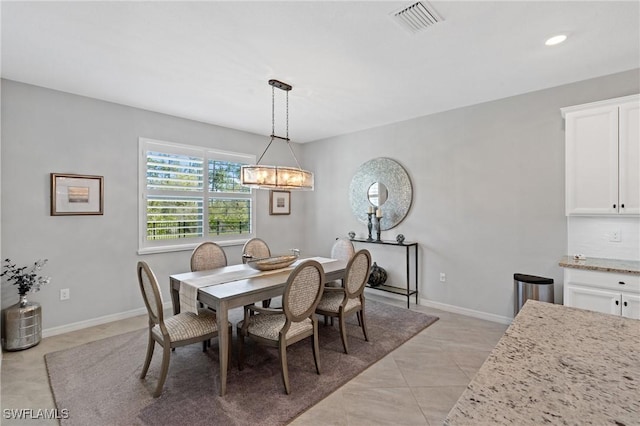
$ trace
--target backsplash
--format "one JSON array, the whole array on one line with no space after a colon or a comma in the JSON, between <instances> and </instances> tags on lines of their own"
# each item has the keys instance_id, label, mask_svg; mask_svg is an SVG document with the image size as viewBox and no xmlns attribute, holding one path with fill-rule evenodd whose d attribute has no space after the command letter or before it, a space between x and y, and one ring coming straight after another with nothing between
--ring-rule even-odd
<instances>
[{"instance_id":1,"label":"backsplash","mask_svg":"<svg viewBox=\"0 0 640 426\"><path fill-rule=\"evenodd\" d=\"M568 240L568 255L581 254L590 257L635 260L640 260L640 218L636 217L587 217L571 216L567 218ZM611 241L618 238L620 241Z\"/></svg>"}]
</instances>

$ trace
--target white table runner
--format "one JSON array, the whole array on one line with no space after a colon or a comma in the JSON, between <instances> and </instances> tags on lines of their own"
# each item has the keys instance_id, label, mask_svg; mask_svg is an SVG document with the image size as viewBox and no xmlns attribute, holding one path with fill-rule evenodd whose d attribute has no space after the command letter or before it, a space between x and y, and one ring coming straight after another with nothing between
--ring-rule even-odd
<instances>
[{"instance_id":1,"label":"white table runner","mask_svg":"<svg viewBox=\"0 0 640 426\"><path fill-rule=\"evenodd\" d=\"M290 267L269 271L261 271L248 268L239 270L210 275L183 281L181 283L179 291L180 307L180 312L192 312L197 314L199 302L197 301L198 291L201 288L240 280L244 279L292 270L301 263L307 260L315 260L322 264L336 260L334 259L319 257L312 257L310 258L300 259L295 262Z\"/></svg>"}]
</instances>

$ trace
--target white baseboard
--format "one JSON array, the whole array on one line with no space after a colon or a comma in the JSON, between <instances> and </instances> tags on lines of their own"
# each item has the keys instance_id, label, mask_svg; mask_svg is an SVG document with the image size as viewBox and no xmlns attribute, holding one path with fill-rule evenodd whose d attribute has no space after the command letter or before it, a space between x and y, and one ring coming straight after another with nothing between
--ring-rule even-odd
<instances>
[{"instance_id":1,"label":"white baseboard","mask_svg":"<svg viewBox=\"0 0 640 426\"><path fill-rule=\"evenodd\" d=\"M120 313L108 315L83 321L73 323L61 326L49 328L42 331L42 337L44 338L79 330L116 321L133 317L148 314L145 307L140 308ZM165 310L172 308L171 302L166 302L163 306Z\"/></svg>"},{"instance_id":2,"label":"white baseboard","mask_svg":"<svg viewBox=\"0 0 640 426\"><path fill-rule=\"evenodd\" d=\"M509 325L514 319L497 315L473 310L452 305L445 304L424 299L419 299L421 306L431 307L432 308L463 315L498 323Z\"/></svg>"},{"instance_id":3,"label":"white baseboard","mask_svg":"<svg viewBox=\"0 0 640 426\"><path fill-rule=\"evenodd\" d=\"M419 305L432 308L485 320L498 323L510 325L513 320L512 318L500 316L493 314L441 303L419 298ZM406 307L406 297L401 295L387 292L384 293L380 291L376 290L365 289L366 294L374 297L383 297L399 301L403 301ZM410 299L410 303L415 303L415 294Z\"/></svg>"}]
</instances>

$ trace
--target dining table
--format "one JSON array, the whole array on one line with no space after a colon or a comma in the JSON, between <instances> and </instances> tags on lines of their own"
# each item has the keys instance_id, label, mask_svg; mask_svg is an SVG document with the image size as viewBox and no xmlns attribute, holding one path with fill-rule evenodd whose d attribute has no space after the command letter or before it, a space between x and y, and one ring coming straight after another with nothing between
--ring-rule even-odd
<instances>
[{"instance_id":1,"label":"dining table","mask_svg":"<svg viewBox=\"0 0 640 426\"><path fill-rule=\"evenodd\" d=\"M232 340L228 326L229 310L283 295L285 286L289 276L295 267L306 260L310 259L318 261L323 266L325 277L325 282L343 279L348 261L319 257L299 258L289 267L277 270L265 271L256 270L245 264L231 265L210 270L174 274L170 276L170 291L174 315L181 312L180 294L182 286L197 287L197 301L215 310L218 332L219 360L220 381L219 386L219 395L223 397L226 393L227 372L229 364L229 346Z\"/></svg>"}]
</instances>

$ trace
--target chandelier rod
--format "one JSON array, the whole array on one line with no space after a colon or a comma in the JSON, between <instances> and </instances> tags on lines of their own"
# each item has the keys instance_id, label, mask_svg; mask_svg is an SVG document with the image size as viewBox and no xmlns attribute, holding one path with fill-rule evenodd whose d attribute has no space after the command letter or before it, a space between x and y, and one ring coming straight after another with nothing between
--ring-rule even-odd
<instances>
[{"instance_id":1,"label":"chandelier rod","mask_svg":"<svg viewBox=\"0 0 640 426\"><path fill-rule=\"evenodd\" d=\"M272 132L270 136L270 142L260 156L256 164L258 165L268 150L274 139L278 139L286 141L288 147L297 165L298 169L302 170L299 162L290 144L289 131L289 105L288 92L293 89L291 85L273 79L268 82L272 87ZM275 86L286 92L286 137L283 137L275 135Z\"/></svg>"}]
</instances>

